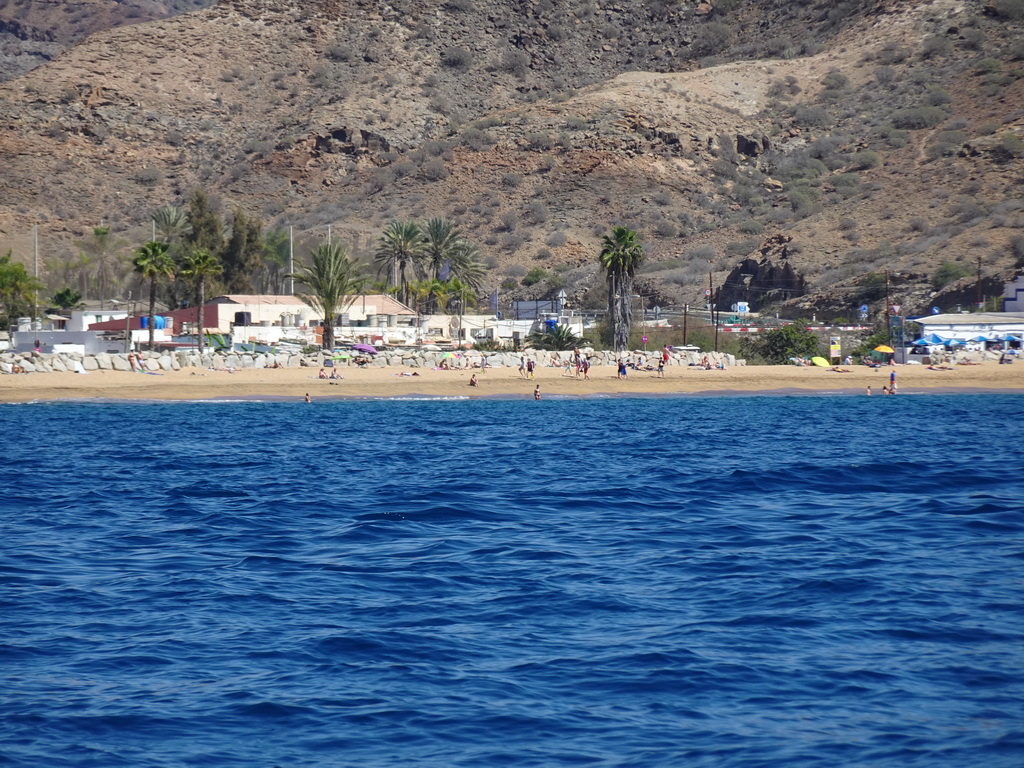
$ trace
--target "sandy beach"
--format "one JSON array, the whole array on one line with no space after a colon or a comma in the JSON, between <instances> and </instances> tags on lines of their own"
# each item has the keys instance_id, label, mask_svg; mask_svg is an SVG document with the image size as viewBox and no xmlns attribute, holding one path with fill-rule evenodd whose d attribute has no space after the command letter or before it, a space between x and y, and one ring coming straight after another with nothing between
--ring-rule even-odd
<instances>
[{"instance_id":1,"label":"sandy beach","mask_svg":"<svg viewBox=\"0 0 1024 768\"><path fill-rule=\"evenodd\" d=\"M532 397L535 385L540 385L542 396L633 395L664 395L688 393L805 392L864 393L869 384L878 395L889 380L890 371L895 370L900 394L934 391L1024 391L1024 362L1013 365L985 364L938 371L915 365L873 369L854 365L849 373L836 373L823 368L786 366L743 366L722 370L705 370L694 367L669 366L663 379L652 373L630 371L627 380L618 380L611 366L592 369L590 382L562 376L562 368L539 368L535 381L523 380L515 369L489 369L484 373L477 372L479 387L468 386L473 371L396 368L339 368L344 379L333 382L317 378L318 368L244 369L234 371L187 369L157 375L101 370L84 375L69 373L36 373L0 376L0 402L22 402L83 399L162 400L243 399L302 399L307 392L315 399L353 397L389 398L413 396Z\"/></svg>"}]
</instances>

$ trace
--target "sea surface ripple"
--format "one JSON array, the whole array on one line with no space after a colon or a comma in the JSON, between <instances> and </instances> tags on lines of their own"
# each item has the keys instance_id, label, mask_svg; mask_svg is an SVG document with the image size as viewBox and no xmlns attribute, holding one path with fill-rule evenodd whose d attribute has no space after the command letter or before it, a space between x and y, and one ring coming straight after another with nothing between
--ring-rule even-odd
<instances>
[{"instance_id":1,"label":"sea surface ripple","mask_svg":"<svg viewBox=\"0 0 1024 768\"><path fill-rule=\"evenodd\" d=\"M1024 451L1024 397L996 394L886 397L761 396L646 399L357 402L53 403L1 406L3 490L0 501L0 766L301 768L455 766L823 766L1019 768L1024 762Z\"/></svg>"}]
</instances>

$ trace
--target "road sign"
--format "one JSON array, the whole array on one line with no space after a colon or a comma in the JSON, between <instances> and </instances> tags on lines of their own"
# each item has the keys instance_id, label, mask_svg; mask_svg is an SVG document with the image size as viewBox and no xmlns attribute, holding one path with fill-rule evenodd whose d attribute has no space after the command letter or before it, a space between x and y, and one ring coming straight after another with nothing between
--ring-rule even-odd
<instances>
[{"instance_id":1,"label":"road sign","mask_svg":"<svg viewBox=\"0 0 1024 768\"><path fill-rule=\"evenodd\" d=\"M706 297L710 297L712 294L712 290L710 289L705 289L704 294Z\"/></svg>"},{"instance_id":2,"label":"road sign","mask_svg":"<svg viewBox=\"0 0 1024 768\"><path fill-rule=\"evenodd\" d=\"M901 309L901 305L897 304L893 304L891 307L892 311L892 313L897 315L899 314Z\"/></svg>"},{"instance_id":3,"label":"road sign","mask_svg":"<svg viewBox=\"0 0 1024 768\"><path fill-rule=\"evenodd\" d=\"M643 335L642 338L642 343L645 344L648 342L648 337L647 335Z\"/></svg>"}]
</instances>

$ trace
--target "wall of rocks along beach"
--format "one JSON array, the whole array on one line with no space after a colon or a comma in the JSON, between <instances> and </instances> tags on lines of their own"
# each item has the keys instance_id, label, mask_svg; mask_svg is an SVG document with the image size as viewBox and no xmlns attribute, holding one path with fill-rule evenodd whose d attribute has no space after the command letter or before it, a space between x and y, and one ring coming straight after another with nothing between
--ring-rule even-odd
<instances>
[{"instance_id":1,"label":"wall of rocks along beach","mask_svg":"<svg viewBox=\"0 0 1024 768\"><path fill-rule=\"evenodd\" d=\"M201 355L194 350L171 352L147 352L133 353L150 373L187 369L236 369L274 367L323 367L331 358L321 353L308 355L284 352L270 353L206 352ZM489 368L509 367L517 369L521 355L534 360L541 367L560 366L574 354L570 351L482 352L474 350L460 352L458 358L444 352L415 350L385 350L374 356L366 356L370 367L438 368L445 359L452 368L477 368L485 356ZM10 374L17 370L27 372L72 372L105 370L132 371L127 354L100 353L92 355L64 353L14 352L0 352L0 373ZM723 363L728 367L746 364L732 355L710 352L672 352L670 356L669 366L699 365L705 358L713 365ZM621 356L609 351L586 350L580 350L591 359L592 366L614 366ZM637 351L627 354L632 361L642 356L646 362L656 366L658 350ZM344 366L352 364L352 360L337 360L333 365Z\"/></svg>"}]
</instances>

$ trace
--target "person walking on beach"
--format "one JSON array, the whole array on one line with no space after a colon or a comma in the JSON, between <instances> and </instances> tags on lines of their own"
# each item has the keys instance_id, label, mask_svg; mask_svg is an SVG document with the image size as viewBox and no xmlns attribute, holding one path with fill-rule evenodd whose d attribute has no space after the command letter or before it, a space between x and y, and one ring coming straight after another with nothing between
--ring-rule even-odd
<instances>
[{"instance_id":1,"label":"person walking on beach","mask_svg":"<svg viewBox=\"0 0 1024 768\"><path fill-rule=\"evenodd\" d=\"M625 358L620 358L618 362L617 379L623 379L627 378L627 364Z\"/></svg>"},{"instance_id":2,"label":"person walking on beach","mask_svg":"<svg viewBox=\"0 0 1024 768\"><path fill-rule=\"evenodd\" d=\"M591 358L587 357L582 360L581 364L583 375L583 380L589 380L589 372L591 364L589 359Z\"/></svg>"},{"instance_id":3,"label":"person walking on beach","mask_svg":"<svg viewBox=\"0 0 1024 768\"><path fill-rule=\"evenodd\" d=\"M533 359L527 360L527 368L528 378L531 380L535 379L535 363Z\"/></svg>"},{"instance_id":4,"label":"person walking on beach","mask_svg":"<svg viewBox=\"0 0 1024 768\"><path fill-rule=\"evenodd\" d=\"M539 384L535 386L534 394L534 398L535 400L539 400L541 399L540 388Z\"/></svg>"},{"instance_id":5,"label":"person walking on beach","mask_svg":"<svg viewBox=\"0 0 1024 768\"><path fill-rule=\"evenodd\" d=\"M895 393L896 389L896 374L895 370L890 372L889 385L890 393Z\"/></svg>"},{"instance_id":6,"label":"person walking on beach","mask_svg":"<svg viewBox=\"0 0 1024 768\"><path fill-rule=\"evenodd\" d=\"M658 362L657 373L659 378L664 378L665 361L664 358L659 358Z\"/></svg>"},{"instance_id":7,"label":"person walking on beach","mask_svg":"<svg viewBox=\"0 0 1024 768\"><path fill-rule=\"evenodd\" d=\"M520 374L524 379L528 377L526 371L527 365L525 355L522 355L520 359L519 367L518 369Z\"/></svg>"}]
</instances>

